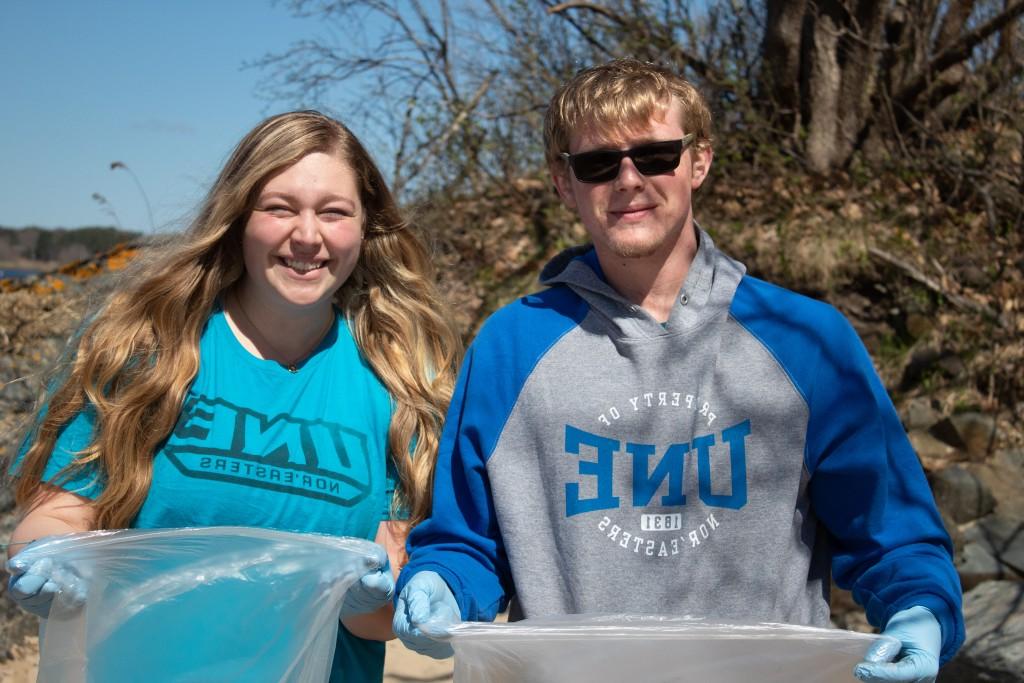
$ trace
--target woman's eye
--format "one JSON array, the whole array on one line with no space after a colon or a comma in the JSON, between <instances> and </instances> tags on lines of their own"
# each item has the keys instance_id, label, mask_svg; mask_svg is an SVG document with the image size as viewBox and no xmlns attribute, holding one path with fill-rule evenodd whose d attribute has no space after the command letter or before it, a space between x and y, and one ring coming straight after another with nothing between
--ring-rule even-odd
<instances>
[{"instance_id":1,"label":"woman's eye","mask_svg":"<svg viewBox=\"0 0 1024 683\"><path fill-rule=\"evenodd\" d=\"M274 216L286 216L295 213L290 206L281 202L268 202L264 204L257 205L256 210Z\"/></svg>"},{"instance_id":2,"label":"woman's eye","mask_svg":"<svg viewBox=\"0 0 1024 683\"><path fill-rule=\"evenodd\" d=\"M353 212L340 208L328 208L321 211L321 215L325 218L331 220L339 220L345 218L349 218L353 216Z\"/></svg>"}]
</instances>

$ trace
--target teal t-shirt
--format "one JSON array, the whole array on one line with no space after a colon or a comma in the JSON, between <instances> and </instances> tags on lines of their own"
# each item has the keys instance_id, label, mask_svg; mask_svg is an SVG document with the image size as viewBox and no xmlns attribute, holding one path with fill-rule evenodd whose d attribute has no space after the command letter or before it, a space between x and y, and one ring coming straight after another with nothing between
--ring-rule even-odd
<instances>
[{"instance_id":1,"label":"teal t-shirt","mask_svg":"<svg viewBox=\"0 0 1024 683\"><path fill-rule=\"evenodd\" d=\"M379 522L388 518L395 471L388 464L387 433L392 411L391 398L358 350L347 323L341 316L316 351L293 373L275 362L256 358L242 346L229 327L223 311L217 307L209 319L200 339L200 367L171 436L154 455L152 486L132 527L149 528L237 525L351 536L373 540ZM356 638L340 626L331 681L381 681L383 674L384 643ZM49 482L92 438L94 414L87 409L62 430L43 476ZM59 482L63 488L88 498L98 497L103 485L103 474L80 472L74 479Z\"/></svg>"}]
</instances>

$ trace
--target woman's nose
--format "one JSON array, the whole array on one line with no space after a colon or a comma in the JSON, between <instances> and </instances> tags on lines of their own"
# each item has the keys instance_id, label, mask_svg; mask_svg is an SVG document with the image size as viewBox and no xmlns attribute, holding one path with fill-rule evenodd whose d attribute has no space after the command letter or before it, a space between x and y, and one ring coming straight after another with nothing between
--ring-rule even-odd
<instances>
[{"instance_id":1,"label":"woman's nose","mask_svg":"<svg viewBox=\"0 0 1024 683\"><path fill-rule=\"evenodd\" d=\"M291 235L291 239L296 242L305 245L319 245L322 240L320 230L319 219L315 211L299 211L296 216Z\"/></svg>"}]
</instances>

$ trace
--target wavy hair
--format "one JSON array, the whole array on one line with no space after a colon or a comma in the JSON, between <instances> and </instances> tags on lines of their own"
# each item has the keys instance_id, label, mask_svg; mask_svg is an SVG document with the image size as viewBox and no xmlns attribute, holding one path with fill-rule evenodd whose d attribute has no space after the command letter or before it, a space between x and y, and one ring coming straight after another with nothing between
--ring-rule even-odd
<instances>
[{"instance_id":1,"label":"wavy hair","mask_svg":"<svg viewBox=\"0 0 1024 683\"><path fill-rule=\"evenodd\" d=\"M391 395L394 405L387 441L400 478L394 505L407 509L412 526L426 517L430 510L433 473L444 415L453 389L462 350L461 340L434 283L434 271L426 248L401 213L380 172L361 143L343 124L314 110L279 114L260 123L238 143L186 232L150 251L84 326L72 348L67 365L37 415L29 447L17 469L16 501L26 507L39 497L45 467L62 428L84 409L94 410L95 428L91 442L53 482L65 481L84 471L100 475L105 487L94 502L97 529L129 527L144 502L151 484L153 455L176 425L188 389L199 369L199 338L216 301L244 276L241 235L266 180L313 152L336 154L354 170L365 215L364 240L356 268L336 294L335 301L351 323L360 350Z\"/></svg>"},{"instance_id":2,"label":"wavy hair","mask_svg":"<svg viewBox=\"0 0 1024 683\"><path fill-rule=\"evenodd\" d=\"M561 86L552 99L545 117L544 139L546 160L551 169L564 168L564 160L559 154L569 151L571 133L586 125L593 125L601 134L613 134L618 131L646 127L654 114L665 110L672 96L680 102L682 109L682 129L695 135L694 145L698 150L710 147L713 143L711 114L705 99L692 84L668 68L634 59L618 59L581 71Z\"/></svg>"}]
</instances>

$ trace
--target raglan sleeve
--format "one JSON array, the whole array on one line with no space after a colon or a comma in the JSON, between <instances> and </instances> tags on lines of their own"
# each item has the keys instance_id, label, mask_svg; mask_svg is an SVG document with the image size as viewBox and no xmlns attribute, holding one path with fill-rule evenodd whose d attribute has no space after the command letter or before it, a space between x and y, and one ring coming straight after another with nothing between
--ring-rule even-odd
<instances>
[{"instance_id":1,"label":"raglan sleeve","mask_svg":"<svg viewBox=\"0 0 1024 683\"><path fill-rule=\"evenodd\" d=\"M890 399L859 337L843 316L834 310L822 323L823 339L817 350L815 380L809 389L810 415L807 438L807 459L812 507L830 534L833 575L838 586L851 591L874 626L883 627L895 612L916 605L927 607L942 626L942 664L949 660L964 641L961 586L952 559L952 547L921 466Z\"/></svg>"},{"instance_id":2,"label":"raglan sleeve","mask_svg":"<svg viewBox=\"0 0 1024 683\"><path fill-rule=\"evenodd\" d=\"M496 440L504 418L500 399L494 385L494 365L475 343L467 352L448 412L439 448L434 480L432 514L410 533L407 545L410 560L399 575L398 592L417 571L435 571L446 581L458 602L463 620L490 621L506 606L511 589L510 569L495 512L486 465L486 460Z\"/></svg>"}]
</instances>

